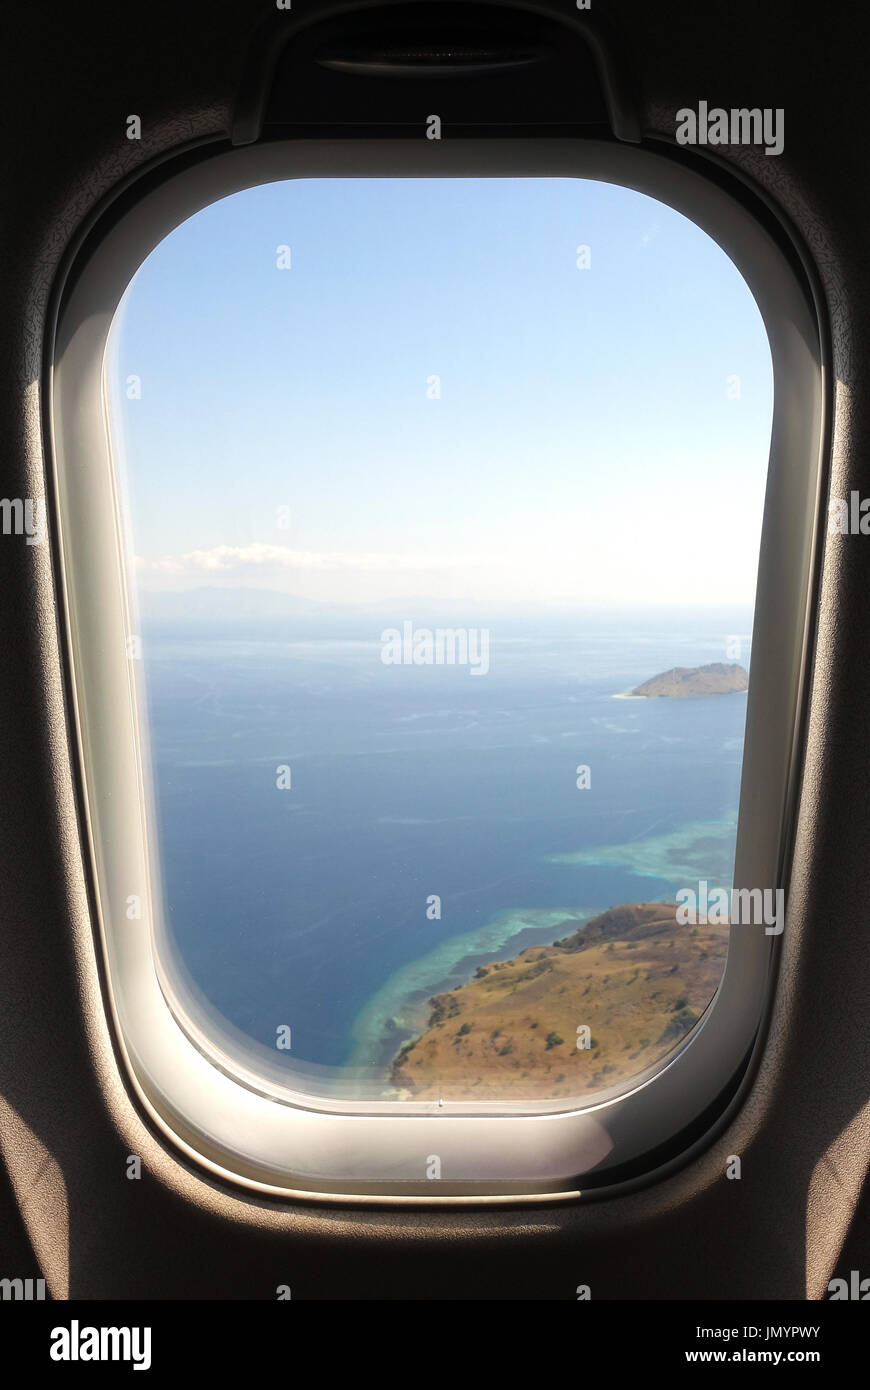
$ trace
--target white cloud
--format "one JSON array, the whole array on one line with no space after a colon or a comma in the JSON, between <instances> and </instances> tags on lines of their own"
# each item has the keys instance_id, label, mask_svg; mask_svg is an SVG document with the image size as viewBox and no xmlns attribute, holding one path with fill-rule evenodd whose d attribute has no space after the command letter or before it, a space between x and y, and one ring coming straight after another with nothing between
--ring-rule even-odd
<instances>
[{"instance_id":1,"label":"white cloud","mask_svg":"<svg viewBox=\"0 0 870 1390\"><path fill-rule=\"evenodd\" d=\"M218 545L209 549L195 550L176 556L166 556L153 560L136 557L136 567L164 574L223 573L257 570L346 571L392 573L398 571L424 572L478 566L482 563L479 557L471 558L458 556L425 554L421 555L306 551L261 543L253 543L245 546Z\"/></svg>"}]
</instances>

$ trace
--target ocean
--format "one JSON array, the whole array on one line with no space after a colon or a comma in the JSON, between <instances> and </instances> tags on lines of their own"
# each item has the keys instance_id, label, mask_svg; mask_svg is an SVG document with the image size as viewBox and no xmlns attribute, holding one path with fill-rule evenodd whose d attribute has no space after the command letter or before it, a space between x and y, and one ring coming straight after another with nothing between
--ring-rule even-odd
<instances>
[{"instance_id":1,"label":"ocean","mask_svg":"<svg viewBox=\"0 0 870 1390\"><path fill-rule=\"evenodd\" d=\"M475 677L467 665L384 665L381 634L410 615L308 615L251 623L155 622L146 632L144 653L159 853L167 928L192 978L211 1007L290 1070L297 1064L333 1079L366 1077L376 1091L401 1043L424 1027L431 994L469 979L477 965L567 933L559 926L623 902L666 899L701 878L731 886L746 703L743 693L691 699L614 699L663 669L736 659L748 668L750 616L746 613L528 614L487 617L489 670ZM290 1027L293 1048L275 1052L276 1030ZM580 766L588 768L589 787L577 788Z\"/></svg>"}]
</instances>

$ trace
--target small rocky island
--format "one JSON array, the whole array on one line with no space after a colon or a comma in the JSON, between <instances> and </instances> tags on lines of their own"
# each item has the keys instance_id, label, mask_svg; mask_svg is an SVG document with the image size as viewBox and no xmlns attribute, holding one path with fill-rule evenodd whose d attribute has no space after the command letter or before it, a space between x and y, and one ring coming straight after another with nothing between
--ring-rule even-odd
<instances>
[{"instance_id":1,"label":"small rocky island","mask_svg":"<svg viewBox=\"0 0 870 1390\"><path fill-rule=\"evenodd\" d=\"M735 663L712 663L694 668L674 667L653 677L630 692L631 697L692 697L743 692L748 689L748 674L743 667Z\"/></svg>"}]
</instances>

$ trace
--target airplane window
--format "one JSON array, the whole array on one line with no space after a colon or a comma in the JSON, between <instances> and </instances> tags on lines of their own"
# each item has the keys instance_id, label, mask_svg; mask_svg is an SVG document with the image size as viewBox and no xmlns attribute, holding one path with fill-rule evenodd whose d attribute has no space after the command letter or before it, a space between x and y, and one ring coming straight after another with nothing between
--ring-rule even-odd
<instances>
[{"instance_id":1,"label":"airplane window","mask_svg":"<svg viewBox=\"0 0 870 1390\"><path fill-rule=\"evenodd\" d=\"M772 354L757 303L729 256L690 219L645 194L587 178L311 178L271 183L225 197L182 223L142 263L115 318L107 350L106 387L130 600L130 663L143 752L155 943L167 996L221 1040L226 1053L311 1095L351 1100L507 1103L575 1100L627 1085L686 1043L714 996L724 968L730 926L716 893L732 888L757 571L773 408Z\"/></svg>"}]
</instances>

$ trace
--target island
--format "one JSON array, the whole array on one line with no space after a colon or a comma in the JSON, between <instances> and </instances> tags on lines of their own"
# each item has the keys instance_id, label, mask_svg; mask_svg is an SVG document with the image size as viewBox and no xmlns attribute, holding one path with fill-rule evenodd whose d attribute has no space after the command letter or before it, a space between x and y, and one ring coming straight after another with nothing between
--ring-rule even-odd
<instances>
[{"instance_id":1,"label":"island","mask_svg":"<svg viewBox=\"0 0 870 1390\"><path fill-rule=\"evenodd\" d=\"M431 998L427 1030L401 1048L392 1065L391 1082L407 1099L474 1101L566 1098L604 1090L637 1075L673 1050L695 1025L715 994L725 965L728 925L677 923L675 903L643 902L615 906L587 921L565 920L569 934L544 947L530 947L511 959L480 965L470 982Z\"/></svg>"},{"instance_id":2,"label":"island","mask_svg":"<svg viewBox=\"0 0 870 1390\"><path fill-rule=\"evenodd\" d=\"M693 668L674 667L651 678L630 692L631 698L682 697L692 697L745 692L748 688L749 680L747 670L735 663L712 663Z\"/></svg>"}]
</instances>

